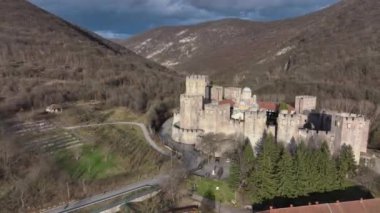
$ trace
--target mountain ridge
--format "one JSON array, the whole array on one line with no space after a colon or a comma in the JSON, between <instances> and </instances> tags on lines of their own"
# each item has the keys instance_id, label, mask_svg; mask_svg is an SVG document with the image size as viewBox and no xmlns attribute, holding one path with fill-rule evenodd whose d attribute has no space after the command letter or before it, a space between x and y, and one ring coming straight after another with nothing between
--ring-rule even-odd
<instances>
[{"instance_id":1,"label":"mountain ridge","mask_svg":"<svg viewBox=\"0 0 380 213\"><path fill-rule=\"evenodd\" d=\"M136 54L132 51L120 45L101 37L96 34L60 18L24 0L2 0L0 4L0 72L1 79L0 96L0 109L4 116L9 112L15 112L28 109L44 107L53 103L61 103L82 100L101 100L110 105L123 105L140 112L145 112L162 101L169 101L170 94L175 93L181 85L175 83L182 78L176 71L168 69Z\"/></svg>"},{"instance_id":2,"label":"mountain ridge","mask_svg":"<svg viewBox=\"0 0 380 213\"><path fill-rule=\"evenodd\" d=\"M320 102L320 108L325 108L356 113L365 113L373 122L372 129L380 129L380 71L380 22L380 2L375 0L348 0L339 2L327 8L299 17L269 22L254 22L243 20L232 19L213 21L194 25L165 28L158 28L133 37L125 41L117 41L128 48L145 57L186 74L207 74L218 84L234 86L250 86L260 99L292 102L295 95L306 94L319 96Z\"/></svg>"}]
</instances>

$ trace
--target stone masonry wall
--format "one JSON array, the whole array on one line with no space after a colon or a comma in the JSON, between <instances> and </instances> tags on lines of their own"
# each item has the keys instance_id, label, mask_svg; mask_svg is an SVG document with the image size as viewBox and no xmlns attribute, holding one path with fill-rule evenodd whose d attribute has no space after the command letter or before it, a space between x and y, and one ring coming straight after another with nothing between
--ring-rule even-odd
<instances>
[{"instance_id":1,"label":"stone masonry wall","mask_svg":"<svg viewBox=\"0 0 380 213\"><path fill-rule=\"evenodd\" d=\"M302 113L306 110L311 111L316 109L317 99L315 96L296 96L295 99L295 109L296 113Z\"/></svg>"}]
</instances>

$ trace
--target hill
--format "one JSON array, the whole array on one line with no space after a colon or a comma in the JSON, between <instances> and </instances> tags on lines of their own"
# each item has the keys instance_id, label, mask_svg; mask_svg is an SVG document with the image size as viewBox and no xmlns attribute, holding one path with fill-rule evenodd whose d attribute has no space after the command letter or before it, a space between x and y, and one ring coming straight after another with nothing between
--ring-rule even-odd
<instances>
[{"instance_id":1,"label":"hill","mask_svg":"<svg viewBox=\"0 0 380 213\"><path fill-rule=\"evenodd\" d=\"M179 84L174 84L179 75L175 72L135 54L126 48L100 37L93 33L65 21L23 0L1 0L0 5L0 108L3 115L24 110L40 108L55 103L63 103L81 100L101 100L110 105L123 105L140 112L145 112L162 101L168 101L172 94L178 91Z\"/></svg>"},{"instance_id":2,"label":"hill","mask_svg":"<svg viewBox=\"0 0 380 213\"><path fill-rule=\"evenodd\" d=\"M380 134L374 131L379 128L378 124L380 115L380 1L374 0L344 0L330 7L305 16L285 20L269 22L258 22L235 19L228 19L203 23L189 26L165 27L152 30L123 41L118 41L139 54L167 66L185 73L201 73L210 75L217 83L228 85L250 86L263 99L284 99L291 103L295 94L306 94L317 95L321 102L320 107L353 112L365 113L373 120L372 135L378 134L380 143Z\"/></svg>"}]
</instances>

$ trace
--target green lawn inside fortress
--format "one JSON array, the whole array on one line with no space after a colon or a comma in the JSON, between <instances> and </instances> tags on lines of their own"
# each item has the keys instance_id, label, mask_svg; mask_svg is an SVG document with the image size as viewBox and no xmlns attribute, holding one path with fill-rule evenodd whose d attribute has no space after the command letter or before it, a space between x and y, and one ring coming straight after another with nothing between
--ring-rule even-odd
<instances>
[{"instance_id":1,"label":"green lawn inside fortress","mask_svg":"<svg viewBox=\"0 0 380 213\"><path fill-rule=\"evenodd\" d=\"M190 187L193 187L195 183L195 189L197 194L201 195L203 197L213 200L224 203L231 203L235 198L234 192L228 185L225 181L221 180L216 180L195 176L190 179L189 183Z\"/></svg>"}]
</instances>

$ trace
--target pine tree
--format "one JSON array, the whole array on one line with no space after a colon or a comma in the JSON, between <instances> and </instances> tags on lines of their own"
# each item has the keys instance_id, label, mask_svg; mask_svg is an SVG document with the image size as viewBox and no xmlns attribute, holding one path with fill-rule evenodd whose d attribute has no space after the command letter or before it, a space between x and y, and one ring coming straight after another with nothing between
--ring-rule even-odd
<instances>
[{"instance_id":1,"label":"pine tree","mask_svg":"<svg viewBox=\"0 0 380 213\"><path fill-rule=\"evenodd\" d=\"M257 162L255 169L249 180L250 180L250 190L251 188L253 195L252 193L253 202L256 203L260 202L267 199L271 199L277 195L276 181L275 174L274 166L271 161L270 157L265 155L260 155L257 160L256 162Z\"/></svg>"},{"instance_id":2,"label":"pine tree","mask_svg":"<svg viewBox=\"0 0 380 213\"><path fill-rule=\"evenodd\" d=\"M299 196L307 195L309 192L309 180L310 182L309 175L309 171L310 167L309 162L310 162L308 158L309 156L307 149L303 141L298 146L296 150L295 161L296 187L297 185L296 195Z\"/></svg>"},{"instance_id":3,"label":"pine tree","mask_svg":"<svg viewBox=\"0 0 380 213\"><path fill-rule=\"evenodd\" d=\"M239 187L241 178L241 174L240 167L238 163L239 162L233 161L231 164L230 170L230 174L227 181L228 185L233 189L237 189Z\"/></svg>"},{"instance_id":4,"label":"pine tree","mask_svg":"<svg viewBox=\"0 0 380 213\"><path fill-rule=\"evenodd\" d=\"M241 163L240 168L241 166L241 171L243 179L244 179L249 176L249 175L252 171L254 164L255 157L254 154L253 150L250 144L251 143L247 143L243 148Z\"/></svg>"},{"instance_id":5,"label":"pine tree","mask_svg":"<svg viewBox=\"0 0 380 213\"><path fill-rule=\"evenodd\" d=\"M274 141L273 137L269 135L264 140L261 150L258 154L255 165L253 173L249 179L249 184L252 191L252 198L254 203L257 203L267 199L271 199L275 197L277 193L278 186L276 174L276 168L279 157L280 152L278 147Z\"/></svg>"},{"instance_id":6,"label":"pine tree","mask_svg":"<svg viewBox=\"0 0 380 213\"><path fill-rule=\"evenodd\" d=\"M337 179L338 183L341 188L345 188L348 185L346 179L347 178L354 175L354 174L356 167L353 151L351 146L343 145L341 148L338 159L337 160Z\"/></svg>"},{"instance_id":7,"label":"pine tree","mask_svg":"<svg viewBox=\"0 0 380 213\"><path fill-rule=\"evenodd\" d=\"M315 189L316 190L320 192L324 192L333 190L337 188L336 179L336 168L335 163L331 158L329 148L326 142L322 142L320 149L316 150L315 160L318 173L318 178L316 182Z\"/></svg>"},{"instance_id":8,"label":"pine tree","mask_svg":"<svg viewBox=\"0 0 380 213\"><path fill-rule=\"evenodd\" d=\"M277 171L277 177L279 178L278 185L277 196L292 198L296 196L296 181L294 165L293 159L291 155L288 150L283 150L278 166Z\"/></svg>"}]
</instances>

